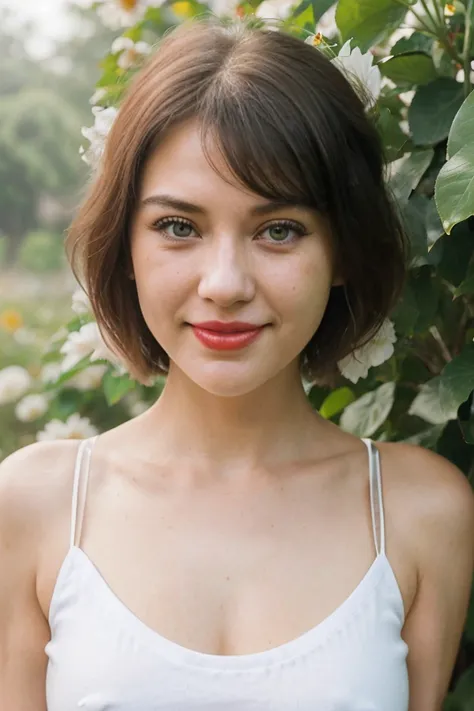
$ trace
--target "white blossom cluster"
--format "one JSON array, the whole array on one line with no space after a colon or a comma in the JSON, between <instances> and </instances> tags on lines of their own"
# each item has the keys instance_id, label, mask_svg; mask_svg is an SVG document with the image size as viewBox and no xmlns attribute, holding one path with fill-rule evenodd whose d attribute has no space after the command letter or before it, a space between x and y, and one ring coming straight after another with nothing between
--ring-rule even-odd
<instances>
[{"instance_id":1,"label":"white blossom cluster","mask_svg":"<svg viewBox=\"0 0 474 711\"><path fill-rule=\"evenodd\" d=\"M158 7L162 5L165 0L75 0L75 4L86 9L96 6L98 14L104 25L114 30L132 26L143 19L149 6Z\"/></svg>"}]
</instances>

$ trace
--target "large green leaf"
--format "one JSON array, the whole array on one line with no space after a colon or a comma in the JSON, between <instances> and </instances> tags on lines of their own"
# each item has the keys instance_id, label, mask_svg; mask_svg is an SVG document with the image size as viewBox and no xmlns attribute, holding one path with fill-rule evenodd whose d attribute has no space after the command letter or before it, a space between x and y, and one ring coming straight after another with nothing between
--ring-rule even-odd
<instances>
[{"instance_id":1,"label":"large green leaf","mask_svg":"<svg viewBox=\"0 0 474 711\"><path fill-rule=\"evenodd\" d=\"M465 347L461 353L445 366L440 376L440 397L441 407L447 411L451 411L453 407L458 408L469 396L474 389L474 343L470 343Z\"/></svg>"},{"instance_id":2,"label":"large green leaf","mask_svg":"<svg viewBox=\"0 0 474 711\"><path fill-rule=\"evenodd\" d=\"M453 79L443 77L419 87L408 110L408 119L413 141L416 145L434 145L445 139L448 135L454 118L463 102L463 86Z\"/></svg>"},{"instance_id":3,"label":"large green leaf","mask_svg":"<svg viewBox=\"0 0 474 711\"><path fill-rule=\"evenodd\" d=\"M354 43L360 47L362 51L366 51L372 46L390 35L401 23L407 12L408 8L393 0L339 0L336 12L336 22L342 37L343 41L354 38Z\"/></svg>"},{"instance_id":4,"label":"large green leaf","mask_svg":"<svg viewBox=\"0 0 474 711\"><path fill-rule=\"evenodd\" d=\"M435 80L437 76L436 70L431 57L423 52L410 52L403 54L399 54L379 63L377 65L382 74L397 84L416 85L421 85L426 84Z\"/></svg>"},{"instance_id":5,"label":"large green leaf","mask_svg":"<svg viewBox=\"0 0 474 711\"><path fill-rule=\"evenodd\" d=\"M376 123L377 127L383 142L386 159L389 163L401 157L404 151L404 147L409 141L408 137L404 134L400 126L400 119L395 115L385 106L380 105Z\"/></svg>"},{"instance_id":6,"label":"large green leaf","mask_svg":"<svg viewBox=\"0 0 474 711\"><path fill-rule=\"evenodd\" d=\"M449 234L455 225L467 219L474 214L474 141L460 149L442 168L437 178L435 188L435 199L445 232Z\"/></svg>"},{"instance_id":7,"label":"large green leaf","mask_svg":"<svg viewBox=\"0 0 474 711\"><path fill-rule=\"evenodd\" d=\"M404 54L408 52L424 52L429 55L431 55L431 50L433 43L433 39L430 37L420 32L414 32L408 37L403 37L400 39L391 47L390 52L393 55Z\"/></svg>"},{"instance_id":8,"label":"large green leaf","mask_svg":"<svg viewBox=\"0 0 474 711\"><path fill-rule=\"evenodd\" d=\"M356 401L347 406L342 414L340 421L340 425L343 429L360 437L369 437L374 434L379 427L385 422L393 406L395 394L395 382L387 382L376 389L366 393Z\"/></svg>"},{"instance_id":9,"label":"large green leaf","mask_svg":"<svg viewBox=\"0 0 474 711\"><path fill-rule=\"evenodd\" d=\"M417 416L434 425L443 424L449 420L456 419L458 408L454 405L447 409L445 400L442 401L441 394L441 377L437 376L422 385L419 392L414 399L409 407L408 414Z\"/></svg>"},{"instance_id":10,"label":"large green leaf","mask_svg":"<svg viewBox=\"0 0 474 711\"><path fill-rule=\"evenodd\" d=\"M406 201L412 192L417 186L421 178L431 163L434 153L432 148L420 150L407 154L390 164L390 177L389 184L395 195L401 201Z\"/></svg>"},{"instance_id":11,"label":"large green leaf","mask_svg":"<svg viewBox=\"0 0 474 711\"><path fill-rule=\"evenodd\" d=\"M447 151L447 157L450 158L467 144L474 144L474 92L471 92L460 108L453 121L448 138Z\"/></svg>"}]
</instances>

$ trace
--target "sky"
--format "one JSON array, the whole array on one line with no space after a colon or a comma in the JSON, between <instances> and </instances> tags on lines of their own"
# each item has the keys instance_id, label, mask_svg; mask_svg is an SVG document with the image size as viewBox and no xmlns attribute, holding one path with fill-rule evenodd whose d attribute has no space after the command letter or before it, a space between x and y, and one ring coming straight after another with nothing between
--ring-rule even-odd
<instances>
[{"instance_id":1,"label":"sky","mask_svg":"<svg viewBox=\"0 0 474 711\"><path fill-rule=\"evenodd\" d=\"M63 36L70 31L70 25L68 21L66 9L71 0L0 0L0 9L7 8L12 11L19 21L32 20L38 25L38 31L36 35L28 44L28 50L39 58L46 56L52 51L55 38Z\"/></svg>"}]
</instances>

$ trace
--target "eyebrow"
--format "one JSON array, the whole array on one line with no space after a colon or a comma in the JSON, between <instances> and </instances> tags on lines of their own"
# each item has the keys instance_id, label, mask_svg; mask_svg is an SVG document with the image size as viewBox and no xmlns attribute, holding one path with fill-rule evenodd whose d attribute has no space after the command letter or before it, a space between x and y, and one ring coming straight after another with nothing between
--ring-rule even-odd
<instances>
[{"instance_id":1,"label":"eyebrow","mask_svg":"<svg viewBox=\"0 0 474 711\"><path fill-rule=\"evenodd\" d=\"M164 207L170 207L185 212L197 214L206 214L206 210L202 207L174 197L169 195L162 194L158 195L153 195L146 198L141 201L141 206L152 205L156 205ZM276 200L257 205L250 209L250 214L257 216L264 215L285 207L297 207L294 203L282 200Z\"/></svg>"}]
</instances>

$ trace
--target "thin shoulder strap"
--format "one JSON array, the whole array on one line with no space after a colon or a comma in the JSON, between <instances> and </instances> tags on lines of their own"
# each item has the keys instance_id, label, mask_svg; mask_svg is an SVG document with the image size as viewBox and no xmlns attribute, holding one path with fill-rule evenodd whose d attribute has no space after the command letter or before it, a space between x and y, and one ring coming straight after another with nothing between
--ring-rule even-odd
<instances>
[{"instance_id":1,"label":"thin shoulder strap","mask_svg":"<svg viewBox=\"0 0 474 711\"><path fill-rule=\"evenodd\" d=\"M378 449L370 439L366 438L362 438L367 447L369 455L369 477L372 524L377 555L385 554L385 528L381 478L380 454ZM380 546L379 543L379 537L377 531L380 531Z\"/></svg>"},{"instance_id":2,"label":"thin shoulder strap","mask_svg":"<svg viewBox=\"0 0 474 711\"><path fill-rule=\"evenodd\" d=\"M70 547L74 546L76 539L76 531L78 515L78 503L80 483L82 474L84 471L84 482L83 511L84 509L90 463L92 447L98 436L82 440L79 445L76 456L75 465L73 486L71 518L70 539ZM80 522L82 526L82 516Z\"/></svg>"}]
</instances>

